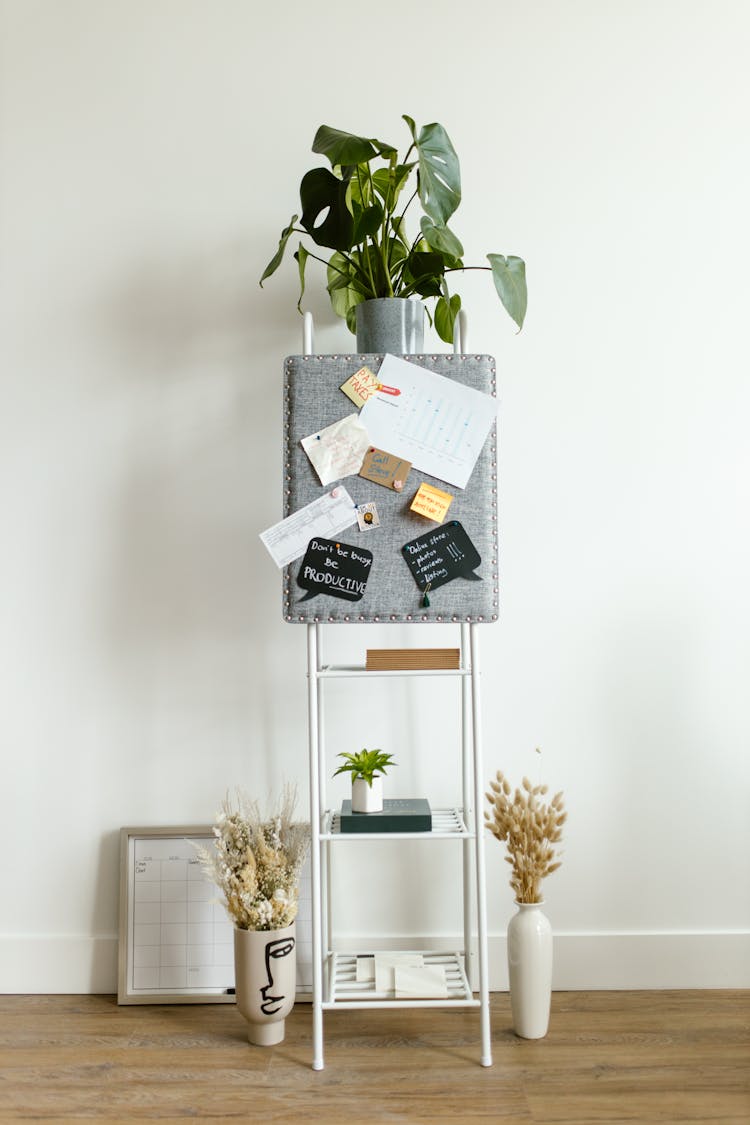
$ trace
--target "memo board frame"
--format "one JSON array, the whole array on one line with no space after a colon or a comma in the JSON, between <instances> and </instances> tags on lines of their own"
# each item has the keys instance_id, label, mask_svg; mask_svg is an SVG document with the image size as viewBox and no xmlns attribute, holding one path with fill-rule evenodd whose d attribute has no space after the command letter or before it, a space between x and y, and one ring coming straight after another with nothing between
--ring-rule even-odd
<instances>
[{"instance_id":1,"label":"memo board frame","mask_svg":"<svg viewBox=\"0 0 750 1125\"><path fill-rule=\"evenodd\" d=\"M162 988L140 990L133 988L132 967L134 912L133 892L135 841L157 840L162 844L173 843L184 846L186 840L212 841L216 838L211 825L183 825L169 827L124 827L120 829L120 884L119 907L118 982L118 1004L164 1004L235 1003L234 973L225 986L197 990ZM299 906L296 922L297 949L296 953L297 973L296 1002L302 1002L311 1000L311 931L310 870L308 857L300 876Z\"/></svg>"},{"instance_id":2,"label":"memo board frame","mask_svg":"<svg viewBox=\"0 0 750 1125\"><path fill-rule=\"evenodd\" d=\"M198 989L166 987L158 987L139 990L133 984L135 846L137 842L153 840L163 845L172 843L183 848L187 840L211 841L215 838L210 825L184 825L171 827L123 827L120 831L120 875L118 973L118 1004L163 1004L232 1003L236 1001L233 984L233 970L224 986Z\"/></svg>"},{"instance_id":3,"label":"memo board frame","mask_svg":"<svg viewBox=\"0 0 750 1125\"><path fill-rule=\"evenodd\" d=\"M344 543L365 547L373 553L372 573L361 601L353 602L323 594L301 604L303 592L297 582L301 558L283 568L282 616L288 623L415 623L496 622L498 616L497 452L496 425L493 425L465 489L456 488L412 468L403 495L353 475L342 480L355 504L376 501L381 526L363 533L354 525L339 534ZM284 362L284 514L285 519L335 486L322 487L300 443L302 439L355 411L354 405L339 387L363 365L377 374L385 356L370 354L328 355L289 355ZM477 571L482 581L453 580L430 595L430 607L424 607L422 595L402 557L401 549L406 543L439 526L409 510L413 494L422 481L448 491L454 496L446 522L454 519L462 523L482 559ZM494 357L484 355L441 354L403 356L405 360L491 396L496 395L496 373Z\"/></svg>"}]
</instances>

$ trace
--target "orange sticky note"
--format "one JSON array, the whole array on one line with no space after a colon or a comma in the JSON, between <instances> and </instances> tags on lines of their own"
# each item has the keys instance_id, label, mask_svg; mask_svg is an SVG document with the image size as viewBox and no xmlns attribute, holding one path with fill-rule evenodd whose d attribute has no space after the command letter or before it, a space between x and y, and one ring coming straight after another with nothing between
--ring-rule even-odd
<instances>
[{"instance_id":1,"label":"orange sticky note","mask_svg":"<svg viewBox=\"0 0 750 1125\"><path fill-rule=\"evenodd\" d=\"M442 523L453 499L452 495L426 483L422 483L416 493L410 508L419 514L438 523Z\"/></svg>"}]
</instances>

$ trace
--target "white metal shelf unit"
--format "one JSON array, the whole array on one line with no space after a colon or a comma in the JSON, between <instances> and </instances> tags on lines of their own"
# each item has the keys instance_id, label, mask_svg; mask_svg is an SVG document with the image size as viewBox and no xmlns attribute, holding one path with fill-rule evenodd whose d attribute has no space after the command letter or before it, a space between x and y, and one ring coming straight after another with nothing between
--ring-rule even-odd
<instances>
[{"instance_id":1,"label":"white metal shelf unit","mask_svg":"<svg viewBox=\"0 0 750 1125\"><path fill-rule=\"evenodd\" d=\"M458 670L414 670L392 673L367 672L363 668L324 665L321 657L322 624L307 624L307 637L310 782L313 993L313 1070L324 1068L323 1012L335 1008L402 1007L470 1007L480 1009L481 1065L491 1066L484 857L482 825L479 820L483 797L480 710L480 679L478 624L460 624L460 660ZM328 808L325 781L327 770L324 730L324 686L327 680L342 677L371 677L377 675L456 677L461 687L461 808L435 810L433 831L426 833L341 833L338 813ZM356 957L372 955L371 949L355 954L334 950L330 887L331 849L374 839L402 840L406 838L462 841L463 949L447 953L434 950L421 950L425 964L445 967L448 996L434 999L398 999L356 979ZM474 996L471 983L478 976L478 997ZM476 937L476 975L474 969L473 942Z\"/></svg>"}]
</instances>

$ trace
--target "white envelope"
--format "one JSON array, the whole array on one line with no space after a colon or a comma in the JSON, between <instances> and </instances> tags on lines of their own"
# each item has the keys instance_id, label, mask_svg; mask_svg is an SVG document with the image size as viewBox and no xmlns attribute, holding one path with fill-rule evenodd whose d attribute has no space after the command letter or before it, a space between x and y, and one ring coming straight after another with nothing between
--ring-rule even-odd
<instances>
[{"instance_id":1,"label":"white envelope","mask_svg":"<svg viewBox=\"0 0 750 1125\"><path fill-rule=\"evenodd\" d=\"M375 988L377 992L393 992L395 987L395 971L397 967L410 967L415 968L423 966L424 962L422 954L416 953L408 953L389 952L375 954Z\"/></svg>"},{"instance_id":2,"label":"white envelope","mask_svg":"<svg viewBox=\"0 0 750 1125\"><path fill-rule=\"evenodd\" d=\"M423 998L448 998L448 993L445 970L444 966L432 965L417 967L399 965L394 968L394 981L396 997Z\"/></svg>"}]
</instances>

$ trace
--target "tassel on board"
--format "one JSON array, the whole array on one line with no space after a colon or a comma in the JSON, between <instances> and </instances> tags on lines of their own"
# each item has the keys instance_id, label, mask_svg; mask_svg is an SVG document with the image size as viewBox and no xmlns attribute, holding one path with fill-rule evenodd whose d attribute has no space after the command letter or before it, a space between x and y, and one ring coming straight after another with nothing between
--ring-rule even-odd
<instances>
[{"instance_id":1,"label":"tassel on board","mask_svg":"<svg viewBox=\"0 0 750 1125\"><path fill-rule=\"evenodd\" d=\"M427 583L424 594L422 602L423 607L430 607L430 602L428 592L431 586L431 583Z\"/></svg>"}]
</instances>

